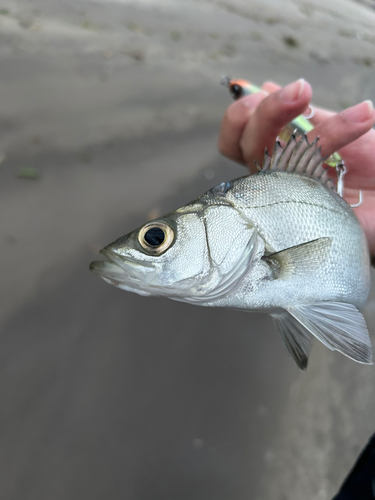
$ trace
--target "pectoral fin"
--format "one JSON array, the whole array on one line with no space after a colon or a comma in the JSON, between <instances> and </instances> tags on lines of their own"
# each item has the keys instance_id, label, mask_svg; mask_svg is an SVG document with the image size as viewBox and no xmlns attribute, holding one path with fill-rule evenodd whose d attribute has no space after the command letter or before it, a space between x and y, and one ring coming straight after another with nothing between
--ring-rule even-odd
<instances>
[{"instance_id":1,"label":"pectoral fin","mask_svg":"<svg viewBox=\"0 0 375 500\"><path fill-rule=\"evenodd\" d=\"M295 246L267 256L266 259L274 268L278 278L286 278L296 274L306 276L310 273L315 271L326 262L329 254L332 243L332 238L328 237L324 237Z\"/></svg>"},{"instance_id":2,"label":"pectoral fin","mask_svg":"<svg viewBox=\"0 0 375 500\"><path fill-rule=\"evenodd\" d=\"M276 313L271 315L279 331L283 343L290 356L301 370L306 370L312 343L312 335L297 319L286 311L281 311L280 313Z\"/></svg>"},{"instance_id":3,"label":"pectoral fin","mask_svg":"<svg viewBox=\"0 0 375 500\"><path fill-rule=\"evenodd\" d=\"M348 357L360 363L368 364L372 364L372 352L371 343L365 321L363 316L352 304L337 302L323 302L311 304L289 307L287 310L300 324L325 345L332 350L336 350Z\"/></svg>"}]
</instances>

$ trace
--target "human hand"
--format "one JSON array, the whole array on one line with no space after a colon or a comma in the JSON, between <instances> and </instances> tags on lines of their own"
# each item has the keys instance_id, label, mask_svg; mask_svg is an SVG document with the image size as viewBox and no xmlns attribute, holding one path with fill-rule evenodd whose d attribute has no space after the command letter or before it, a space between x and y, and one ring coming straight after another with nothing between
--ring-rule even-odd
<instances>
[{"instance_id":1,"label":"human hand","mask_svg":"<svg viewBox=\"0 0 375 500\"><path fill-rule=\"evenodd\" d=\"M358 191L363 190L363 202L360 207L354 209L368 240L371 255L375 256L375 132L372 128L375 122L375 113L371 101L366 101L338 113L315 107L315 115L310 120L315 128L307 134L309 143L319 135L323 156L328 156L337 150L345 162L347 172L344 178L345 186L344 198L349 204L358 203ZM225 156L248 167L251 173L256 173L254 160L262 164L265 146L271 154L277 137L283 127L308 108L312 97L312 90L309 84L302 79L283 88L271 82L263 83L261 92L241 98L228 107L222 122L218 144L219 151ZM334 168L331 175L335 175Z\"/></svg>"}]
</instances>

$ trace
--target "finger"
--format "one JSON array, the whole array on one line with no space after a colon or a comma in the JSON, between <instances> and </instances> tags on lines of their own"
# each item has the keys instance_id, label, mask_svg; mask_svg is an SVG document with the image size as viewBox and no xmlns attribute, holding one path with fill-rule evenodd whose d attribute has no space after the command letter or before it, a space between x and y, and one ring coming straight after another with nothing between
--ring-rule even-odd
<instances>
[{"instance_id":1,"label":"finger","mask_svg":"<svg viewBox=\"0 0 375 500\"><path fill-rule=\"evenodd\" d=\"M313 105L314 115L308 120L313 124L311 125L316 126L325 120L326 120L337 114L333 111L328 110L314 106ZM308 113L304 113L305 115Z\"/></svg>"},{"instance_id":2,"label":"finger","mask_svg":"<svg viewBox=\"0 0 375 500\"><path fill-rule=\"evenodd\" d=\"M348 145L340 149L339 153L344 160L347 167L347 173L345 177L345 186L357 189L375 189L375 162L374 158L375 140L375 130L372 129Z\"/></svg>"},{"instance_id":3,"label":"finger","mask_svg":"<svg viewBox=\"0 0 375 500\"><path fill-rule=\"evenodd\" d=\"M314 112L314 116L308 120L315 126L322 121L327 119L337 113L333 111L322 108L316 107L314 104L313 108ZM282 87L273 82L267 81L262 84L261 88L266 91L270 94L277 91ZM311 106L307 106L309 107L301 114L306 115L311 114Z\"/></svg>"},{"instance_id":4,"label":"finger","mask_svg":"<svg viewBox=\"0 0 375 500\"><path fill-rule=\"evenodd\" d=\"M345 110L340 113L334 115L318 124L312 131L307 134L309 141L310 142L320 135L320 145L322 149L322 155L327 156L340 149L359 138L371 129L375 122L375 112L371 101L364 101L364 102Z\"/></svg>"},{"instance_id":5,"label":"finger","mask_svg":"<svg viewBox=\"0 0 375 500\"><path fill-rule=\"evenodd\" d=\"M327 119L336 114L336 112L322 108L316 107L315 105L313 106L314 112L314 116L309 120L314 126L322 121ZM261 88L269 93L269 94L273 93L282 88L281 86L271 81L267 81L262 84ZM311 110L310 106L301 114L306 115L310 114Z\"/></svg>"},{"instance_id":6,"label":"finger","mask_svg":"<svg viewBox=\"0 0 375 500\"><path fill-rule=\"evenodd\" d=\"M267 81L262 84L261 88L266 91L270 94L275 92L280 89L282 87L273 82Z\"/></svg>"},{"instance_id":7,"label":"finger","mask_svg":"<svg viewBox=\"0 0 375 500\"><path fill-rule=\"evenodd\" d=\"M299 80L284 88L272 93L262 101L252 114L245 127L241 139L240 146L244 158L249 169L254 172L254 160L261 164L264 154L265 146L271 152L276 138L283 127L306 109L310 102L312 93L310 85L303 80Z\"/></svg>"},{"instance_id":8,"label":"finger","mask_svg":"<svg viewBox=\"0 0 375 500\"><path fill-rule=\"evenodd\" d=\"M240 140L246 125L252 113L256 108L268 94L265 91L247 96L236 101L230 106L227 109L222 121L218 143L218 149L223 155L239 163L245 163L240 145Z\"/></svg>"},{"instance_id":9,"label":"finger","mask_svg":"<svg viewBox=\"0 0 375 500\"><path fill-rule=\"evenodd\" d=\"M309 119L313 125L315 125L325 119L335 114L334 112L315 107L315 105L312 109L310 104L305 111L301 115L310 115L312 110L313 109L314 113L313 118ZM281 86L273 82L267 81L262 84L261 89L266 90L269 94L273 93L282 88Z\"/></svg>"},{"instance_id":10,"label":"finger","mask_svg":"<svg viewBox=\"0 0 375 500\"><path fill-rule=\"evenodd\" d=\"M363 191L363 202L361 206L357 208L354 208L355 213L366 235L367 240L369 245L370 254L375 256L375 221L374 217L375 209L375 193L373 192ZM357 203L358 199L358 191L356 191L356 197L353 196L354 193L347 189L348 193L348 201L352 203ZM345 199L347 199L347 195L345 195Z\"/></svg>"}]
</instances>

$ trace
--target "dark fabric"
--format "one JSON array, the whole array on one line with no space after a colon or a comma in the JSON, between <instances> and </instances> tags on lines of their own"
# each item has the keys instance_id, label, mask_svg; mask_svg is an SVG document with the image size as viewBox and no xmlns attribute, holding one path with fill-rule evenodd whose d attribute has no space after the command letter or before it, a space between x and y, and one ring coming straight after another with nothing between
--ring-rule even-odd
<instances>
[{"instance_id":1,"label":"dark fabric","mask_svg":"<svg viewBox=\"0 0 375 500\"><path fill-rule=\"evenodd\" d=\"M375 256L372 256L371 259L371 264L374 268L375 266Z\"/></svg>"},{"instance_id":2,"label":"dark fabric","mask_svg":"<svg viewBox=\"0 0 375 500\"><path fill-rule=\"evenodd\" d=\"M333 500L375 500L375 433L361 454L353 468L346 479L338 494L334 498Z\"/></svg>"}]
</instances>

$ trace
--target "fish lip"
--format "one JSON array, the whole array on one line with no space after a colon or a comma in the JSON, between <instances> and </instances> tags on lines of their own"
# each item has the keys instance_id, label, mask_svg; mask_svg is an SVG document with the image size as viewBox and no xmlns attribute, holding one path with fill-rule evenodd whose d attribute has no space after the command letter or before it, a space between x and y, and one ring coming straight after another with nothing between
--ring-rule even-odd
<instances>
[{"instance_id":1,"label":"fish lip","mask_svg":"<svg viewBox=\"0 0 375 500\"><path fill-rule=\"evenodd\" d=\"M126 266L130 263L136 265L141 265L144 267L153 267L152 263L144 261L142 262L129 256L122 256L120 257L109 247L102 248L99 253L100 253L110 262L118 266L123 270L128 271Z\"/></svg>"},{"instance_id":2,"label":"fish lip","mask_svg":"<svg viewBox=\"0 0 375 500\"><path fill-rule=\"evenodd\" d=\"M136 283L137 281L136 279L134 282L134 278L126 267L127 259L124 263L111 249L103 248L100 252L107 260L97 260L90 263L90 270L95 274L107 280L107 279L112 280L111 275L111 269L115 268L120 273L119 276L118 281L121 282L123 281ZM122 276L122 279L119 277Z\"/></svg>"},{"instance_id":3,"label":"fish lip","mask_svg":"<svg viewBox=\"0 0 375 500\"><path fill-rule=\"evenodd\" d=\"M147 296L154 294L149 289L155 288L151 286L145 287L137 275L132 273L132 263L144 266L144 263L130 257L119 256L108 246L99 251L107 260L93 261L90 265L90 271L103 279L107 282L122 289L142 295ZM150 266L152 264L147 262L146 265Z\"/></svg>"},{"instance_id":4,"label":"fish lip","mask_svg":"<svg viewBox=\"0 0 375 500\"><path fill-rule=\"evenodd\" d=\"M117 265L121 265L120 264L118 257L116 260L116 257L113 251L112 251L106 247L102 249L98 252L101 254L110 262Z\"/></svg>"},{"instance_id":5,"label":"fish lip","mask_svg":"<svg viewBox=\"0 0 375 500\"><path fill-rule=\"evenodd\" d=\"M102 249L101 249L99 253L101 253L109 262L118 266L122 269L125 270L126 263L129 262L133 263L137 263L137 261L129 257L124 257L120 258L111 248L106 247Z\"/></svg>"},{"instance_id":6,"label":"fish lip","mask_svg":"<svg viewBox=\"0 0 375 500\"><path fill-rule=\"evenodd\" d=\"M90 264L89 268L91 272L100 276L100 272L103 261L92 261Z\"/></svg>"},{"instance_id":7,"label":"fish lip","mask_svg":"<svg viewBox=\"0 0 375 500\"><path fill-rule=\"evenodd\" d=\"M90 269L93 273L105 278L105 270L106 264L110 264L115 266L122 271L127 271L121 264L121 260L115 256L115 254L110 250L104 248L99 251L105 258L105 260L96 260L90 263Z\"/></svg>"}]
</instances>

